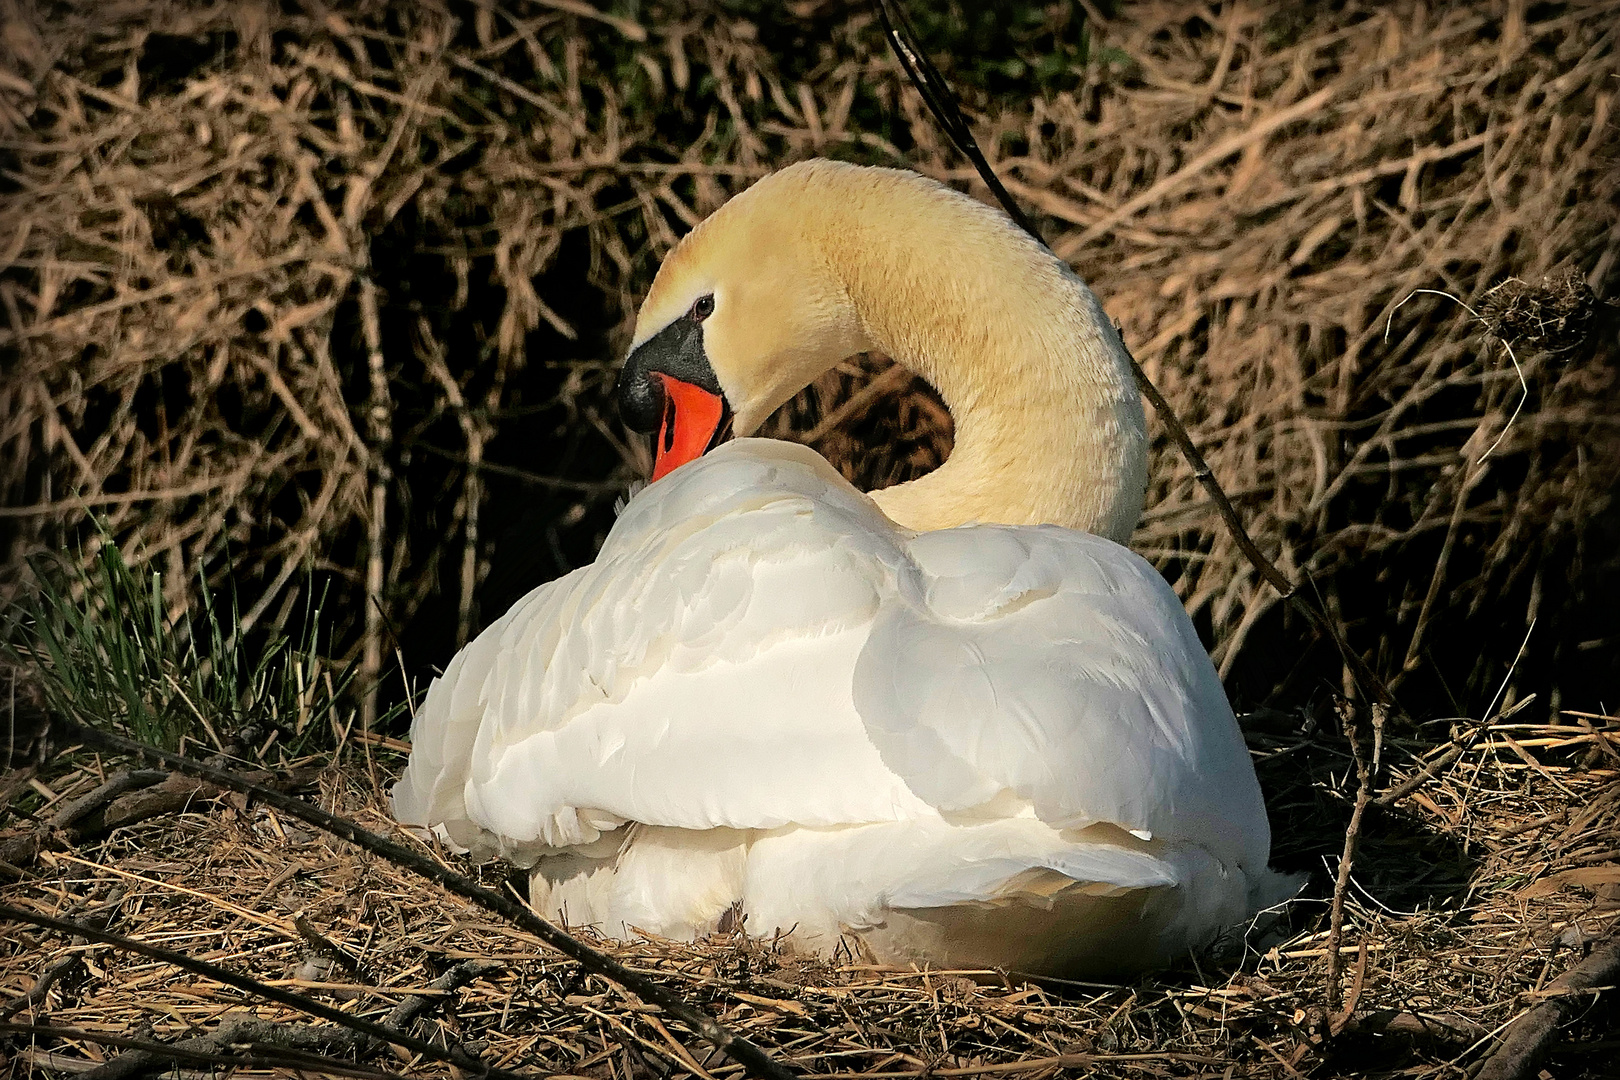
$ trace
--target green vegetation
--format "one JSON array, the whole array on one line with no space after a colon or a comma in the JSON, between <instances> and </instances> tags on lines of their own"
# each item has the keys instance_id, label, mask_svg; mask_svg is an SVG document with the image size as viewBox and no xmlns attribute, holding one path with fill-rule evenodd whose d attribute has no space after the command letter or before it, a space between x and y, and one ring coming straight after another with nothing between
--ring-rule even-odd
<instances>
[{"instance_id":1,"label":"green vegetation","mask_svg":"<svg viewBox=\"0 0 1620 1080\"><path fill-rule=\"evenodd\" d=\"M161 572L130 566L114 543L103 542L93 556L37 558L32 563L38 587L14 606L6 621L3 648L17 666L34 671L50 712L175 750L184 739L243 756L259 756L278 743L289 755L339 740L353 721L353 709L343 696L354 676L353 666L336 672L323 657L323 593L306 590L312 598L293 637L279 631L244 635L233 589L228 609L219 604L206 582L199 582L200 609L169 612Z\"/></svg>"}]
</instances>

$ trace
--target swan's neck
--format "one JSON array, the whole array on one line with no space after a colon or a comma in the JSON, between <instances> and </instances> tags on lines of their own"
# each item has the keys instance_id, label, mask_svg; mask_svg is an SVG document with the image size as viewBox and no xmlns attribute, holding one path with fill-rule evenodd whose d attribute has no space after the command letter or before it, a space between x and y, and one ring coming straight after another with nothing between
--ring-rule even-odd
<instances>
[{"instance_id":1,"label":"swan's neck","mask_svg":"<svg viewBox=\"0 0 1620 1080\"><path fill-rule=\"evenodd\" d=\"M993 210L946 191L916 210L856 224L848 249L831 255L871 343L930 382L940 394L955 420L955 445L947 462L928 476L872 494L883 510L900 525L922 531L971 523L1058 524L1126 543L1141 511L1146 485L1146 438L1143 412L1125 348L1096 298L1072 271Z\"/></svg>"}]
</instances>

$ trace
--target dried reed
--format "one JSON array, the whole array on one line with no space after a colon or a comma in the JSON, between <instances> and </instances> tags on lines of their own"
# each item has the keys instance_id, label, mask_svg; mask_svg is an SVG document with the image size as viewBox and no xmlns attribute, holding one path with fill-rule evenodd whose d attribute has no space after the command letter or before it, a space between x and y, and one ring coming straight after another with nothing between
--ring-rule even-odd
<instances>
[{"instance_id":1,"label":"dried reed","mask_svg":"<svg viewBox=\"0 0 1620 1080\"><path fill-rule=\"evenodd\" d=\"M1612 295L1620 242L1610 122L1620 65L1610 6L1474 5L1141 5L1092 27L1092 58L1073 87L1043 84L1017 99L967 91L983 146L1053 245L1092 282L1267 550L1344 620L1353 645L1404 694L1459 699L1449 731L1391 725L1369 763L1331 729L1331 696L1312 687L1338 656L1305 648L1164 439L1136 546L1160 563L1206 630L1238 696L1271 701L1244 721L1275 821L1277 862L1343 879L1337 904L1314 890L1279 930L1227 943L1189 968L1122 988L1027 982L1010 973L897 971L795 955L788 942L638 940L611 951L810 1076L1179 1075L1458 1075L1539 1017L1574 1018L1553 1058L1562 1076L1603 1072L1613 996L1538 1011L1592 942L1611 940L1620 903L1620 721L1559 708L1563 680L1606 640L1583 627L1581 598L1614 556L1582 547L1620 476ZM972 174L934 131L863 8L819 1L742 17L658 1L629 17L570 0L274 5L109 2L51 7L6 0L0 44L0 312L0 512L12 591L29 551L95 544L94 511L134 566L161 569L171 619L199 606L194 581L236 575L244 634L291 619L313 567L329 576L348 654L379 675L396 629L417 669L446 656L520 588L592 555L621 486L647 462L613 417L606 388L638 294L678 233L769 168L814 153L911 166L973 189ZM151 792L106 788L103 761L37 754L0 778L7 902L70 915L309 991L355 1014L384 1019L401 999L442 1003L412 1030L498 1065L610 1079L736 1076L677 1023L417 880L250 802L179 784ZM195 1037L216 1059L248 1007L226 987L94 945L7 929L0 964L12 1067L85 1072L132 1044ZM834 370L773 418L771 432L808 441L867 487L909 479L948 454L951 421L930 391L879 356ZM371 775L324 771L321 802L388 828ZM434 977L473 957L508 965L456 991ZM362 722L352 742L387 770L402 746ZM251 1013L283 1026L297 1018L260 1002Z\"/></svg>"},{"instance_id":2,"label":"dried reed","mask_svg":"<svg viewBox=\"0 0 1620 1080\"><path fill-rule=\"evenodd\" d=\"M193 566L219 581L233 564L249 628L288 617L312 563L336 577L351 651L380 676L391 627L404 634L413 666L442 659L521 588L588 557L644 452L615 422L605 394L613 356L652 266L683 229L768 168L815 152L897 164L976 184L922 112L864 10L820 3L761 23L668 5L633 20L561 4L290 7L95 4L56 17L12 0L0 111L15 196L0 206L8 360L0 416L0 483L10 556L69 542L96 511L133 561L164 567L174 611L192 601ZM1269 551L1293 577L1311 579L1379 673L1442 701L1424 658L1437 655L1450 691L1478 705L1514 658L1455 644L1465 623L1493 638L1580 601L1583 538L1620 474L1609 288L1616 268L1615 161L1603 140L1619 65L1602 5L1503 11L1355 6L1306 18L1285 4L1191 12L1151 5L1091 28L1093 57L1078 86L1011 103L976 96L982 142L1056 247L1091 280ZM1260 698L1289 683L1276 646L1299 636L1230 541L1174 450L1161 439L1138 546L1170 574L1241 692ZM931 394L874 358L833 373L775 418L773 433L810 440L853 478L877 486L917 475L949 452L949 421ZM1518 678L1540 690L1585 634L1576 619L1548 618ZM1332 650L1286 650L1315 657L1295 679L1337 664ZM1474 320L1428 288L1448 291L1486 317ZM786 33L812 48L773 52ZM1527 395L1503 345L1516 348Z\"/></svg>"}]
</instances>

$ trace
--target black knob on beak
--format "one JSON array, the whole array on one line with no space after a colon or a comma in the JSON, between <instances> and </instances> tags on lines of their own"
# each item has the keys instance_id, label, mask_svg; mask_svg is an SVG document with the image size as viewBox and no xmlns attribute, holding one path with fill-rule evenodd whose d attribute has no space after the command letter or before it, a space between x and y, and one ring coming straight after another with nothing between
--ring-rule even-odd
<instances>
[{"instance_id":1,"label":"black knob on beak","mask_svg":"<svg viewBox=\"0 0 1620 1080\"><path fill-rule=\"evenodd\" d=\"M641 355L639 350L626 363L620 373L615 388L620 416L633 431L649 432L656 429L666 409L664 383L636 359Z\"/></svg>"},{"instance_id":2,"label":"black knob on beak","mask_svg":"<svg viewBox=\"0 0 1620 1080\"><path fill-rule=\"evenodd\" d=\"M718 397L724 397L704 350L702 321L686 315L676 320L636 348L627 359L615 385L621 417L628 426L637 431L654 431L663 418L666 406L662 374L696 386Z\"/></svg>"}]
</instances>

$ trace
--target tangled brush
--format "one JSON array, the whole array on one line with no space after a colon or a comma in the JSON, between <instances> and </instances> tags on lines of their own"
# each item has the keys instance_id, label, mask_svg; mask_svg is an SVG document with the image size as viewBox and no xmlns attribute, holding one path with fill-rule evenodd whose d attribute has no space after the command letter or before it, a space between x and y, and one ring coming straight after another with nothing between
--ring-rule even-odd
<instances>
[{"instance_id":1,"label":"tangled brush","mask_svg":"<svg viewBox=\"0 0 1620 1080\"><path fill-rule=\"evenodd\" d=\"M12 588L26 552L96 544L90 514L137 564L160 569L174 612L196 602L197 580L235 581L245 633L290 621L324 574L349 622L335 630L374 681L398 641L415 669L440 661L524 588L593 557L617 494L645 465L645 451L614 417L607 389L639 294L679 233L770 168L814 153L911 167L977 190L977 181L928 121L862 6L822 2L754 16L655 3L633 19L561 2L399 5L79 4L58 13L10 0L0 44L0 150L7 158L0 476ZM1344 620L1352 643L1401 692L1426 707L1478 706L1519 660L1512 696L1579 680L1588 593L1613 568L1587 550L1620 472L1612 292L1619 241L1610 115L1620 67L1602 7L1351 6L1327 11L1259 3L1194 14L1151 5L1086 28L1089 56L992 80L963 57L937 56L962 88L993 161L1058 250L1093 284L1268 551ZM1308 644L1241 556L1169 441L1159 438L1137 546L1173 579L1242 703L1299 701L1340 676L1332 646ZM917 476L949 453L949 418L925 386L872 356L833 371L772 419L770 433L811 442L855 480L874 487ZM1007 38L1034 56L1079 39L1079 16L1052 9Z\"/></svg>"}]
</instances>

